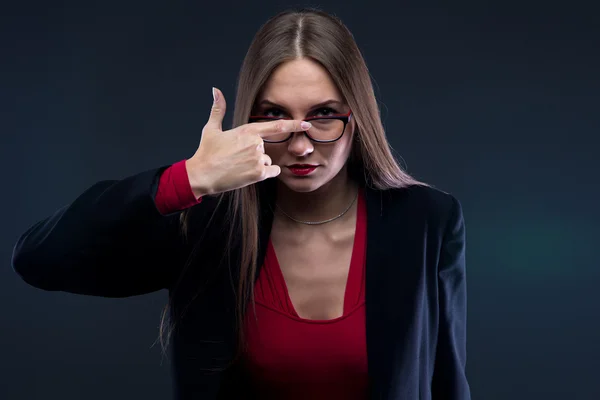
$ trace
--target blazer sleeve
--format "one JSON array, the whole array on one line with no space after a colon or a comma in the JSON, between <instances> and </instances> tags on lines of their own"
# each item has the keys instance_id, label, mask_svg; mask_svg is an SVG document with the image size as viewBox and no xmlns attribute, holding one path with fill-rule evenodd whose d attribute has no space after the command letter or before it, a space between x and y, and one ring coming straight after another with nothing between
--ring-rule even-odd
<instances>
[{"instance_id":1,"label":"blazer sleeve","mask_svg":"<svg viewBox=\"0 0 600 400\"><path fill-rule=\"evenodd\" d=\"M133 175L121 180L105 180L96 183L79 195L73 202L33 225L22 234L13 249L12 260L13 269L29 285L45 290L108 297L125 297L147 293L169 287L178 274L185 261L186 255L179 227L179 212L163 216L157 209L154 201L160 176L168 167L162 167Z\"/></svg>"},{"instance_id":2,"label":"blazer sleeve","mask_svg":"<svg viewBox=\"0 0 600 400\"><path fill-rule=\"evenodd\" d=\"M466 329L467 303L465 257L465 225L461 206L458 200L452 197L452 207L443 238L438 270L439 304L439 322L438 339L432 385L433 400L470 400L470 390L465 371L466 365Z\"/></svg>"}]
</instances>

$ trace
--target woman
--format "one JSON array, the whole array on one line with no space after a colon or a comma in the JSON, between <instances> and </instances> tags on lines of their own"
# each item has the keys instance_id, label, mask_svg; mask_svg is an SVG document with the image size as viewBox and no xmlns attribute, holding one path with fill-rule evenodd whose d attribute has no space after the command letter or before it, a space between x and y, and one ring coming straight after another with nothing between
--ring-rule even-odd
<instances>
[{"instance_id":1,"label":"woman","mask_svg":"<svg viewBox=\"0 0 600 400\"><path fill-rule=\"evenodd\" d=\"M278 14L262 27L248 50L239 78L233 129L222 130L226 102L222 92L213 88L214 103L197 151L191 158L116 181L99 181L67 206L27 230L16 244L12 265L27 283L42 289L108 297L127 297L168 288L169 303L160 335L172 348L176 399L440 399L463 400L471 398L465 372L466 295L464 253L465 230L460 203L453 197L417 181L401 170L392 155L382 126L367 67L348 29L337 19L320 11L303 10Z\"/></svg>"}]
</instances>

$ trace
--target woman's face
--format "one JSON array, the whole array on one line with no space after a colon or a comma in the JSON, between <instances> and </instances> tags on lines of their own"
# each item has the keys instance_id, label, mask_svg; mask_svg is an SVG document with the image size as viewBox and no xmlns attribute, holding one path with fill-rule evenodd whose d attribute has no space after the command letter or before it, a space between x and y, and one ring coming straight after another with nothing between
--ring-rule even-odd
<instances>
[{"instance_id":1,"label":"woman's face","mask_svg":"<svg viewBox=\"0 0 600 400\"><path fill-rule=\"evenodd\" d=\"M253 114L302 120L310 117L349 113L349 107L345 104L339 91L327 72L320 64L308 59L299 59L282 64L270 76L256 102ZM312 141L302 132L296 132L288 141L280 143L265 143L265 153L271 157L273 164L281 166L281 173L277 178L290 189L297 192L309 192L314 191L333 180L337 176L344 179L345 165L350 153L355 124L351 118L340 140L330 143L317 143ZM306 164L318 166L306 175L307 169L299 170L292 168L296 164Z\"/></svg>"}]
</instances>

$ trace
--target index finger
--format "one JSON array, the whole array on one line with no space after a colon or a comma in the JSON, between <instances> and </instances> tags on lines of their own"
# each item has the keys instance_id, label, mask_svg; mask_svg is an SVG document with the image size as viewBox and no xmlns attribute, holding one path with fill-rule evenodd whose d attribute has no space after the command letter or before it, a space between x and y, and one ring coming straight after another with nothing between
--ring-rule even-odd
<instances>
[{"instance_id":1,"label":"index finger","mask_svg":"<svg viewBox=\"0 0 600 400\"><path fill-rule=\"evenodd\" d=\"M294 120L281 119L273 121L252 123L253 131L263 138L283 133L287 133L303 131L310 129L312 125L308 122L300 120Z\"/></svg>"}]
</instances>

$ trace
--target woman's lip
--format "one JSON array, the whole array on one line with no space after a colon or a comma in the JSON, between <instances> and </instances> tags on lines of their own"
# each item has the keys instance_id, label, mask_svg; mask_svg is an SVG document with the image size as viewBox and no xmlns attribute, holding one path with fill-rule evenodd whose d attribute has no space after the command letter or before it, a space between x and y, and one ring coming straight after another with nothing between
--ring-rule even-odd
<instances>
[{"instance_id":1,"label":"woman's lip","mask_svg":"<svg viewBox=\"0 0 600 400\"><path fill-rule=\"evenodd\" d=\"M301 165L291 165L287 167L289 168L315 168L319 166L320 165L312 165L305 164Z\"/></svg>"},{"instance_id":2,"label":"woman's lip","mask_svg":"<svg viewBox=\"0 0 600 400\"><path fill-rule=\"evenodd\" d=\"M289 166L288 168L294 175L301 176L305 176L310 174L314 172L314 171L318 166L301 167L293 166Z\"/></svg>"}]
</instances>

